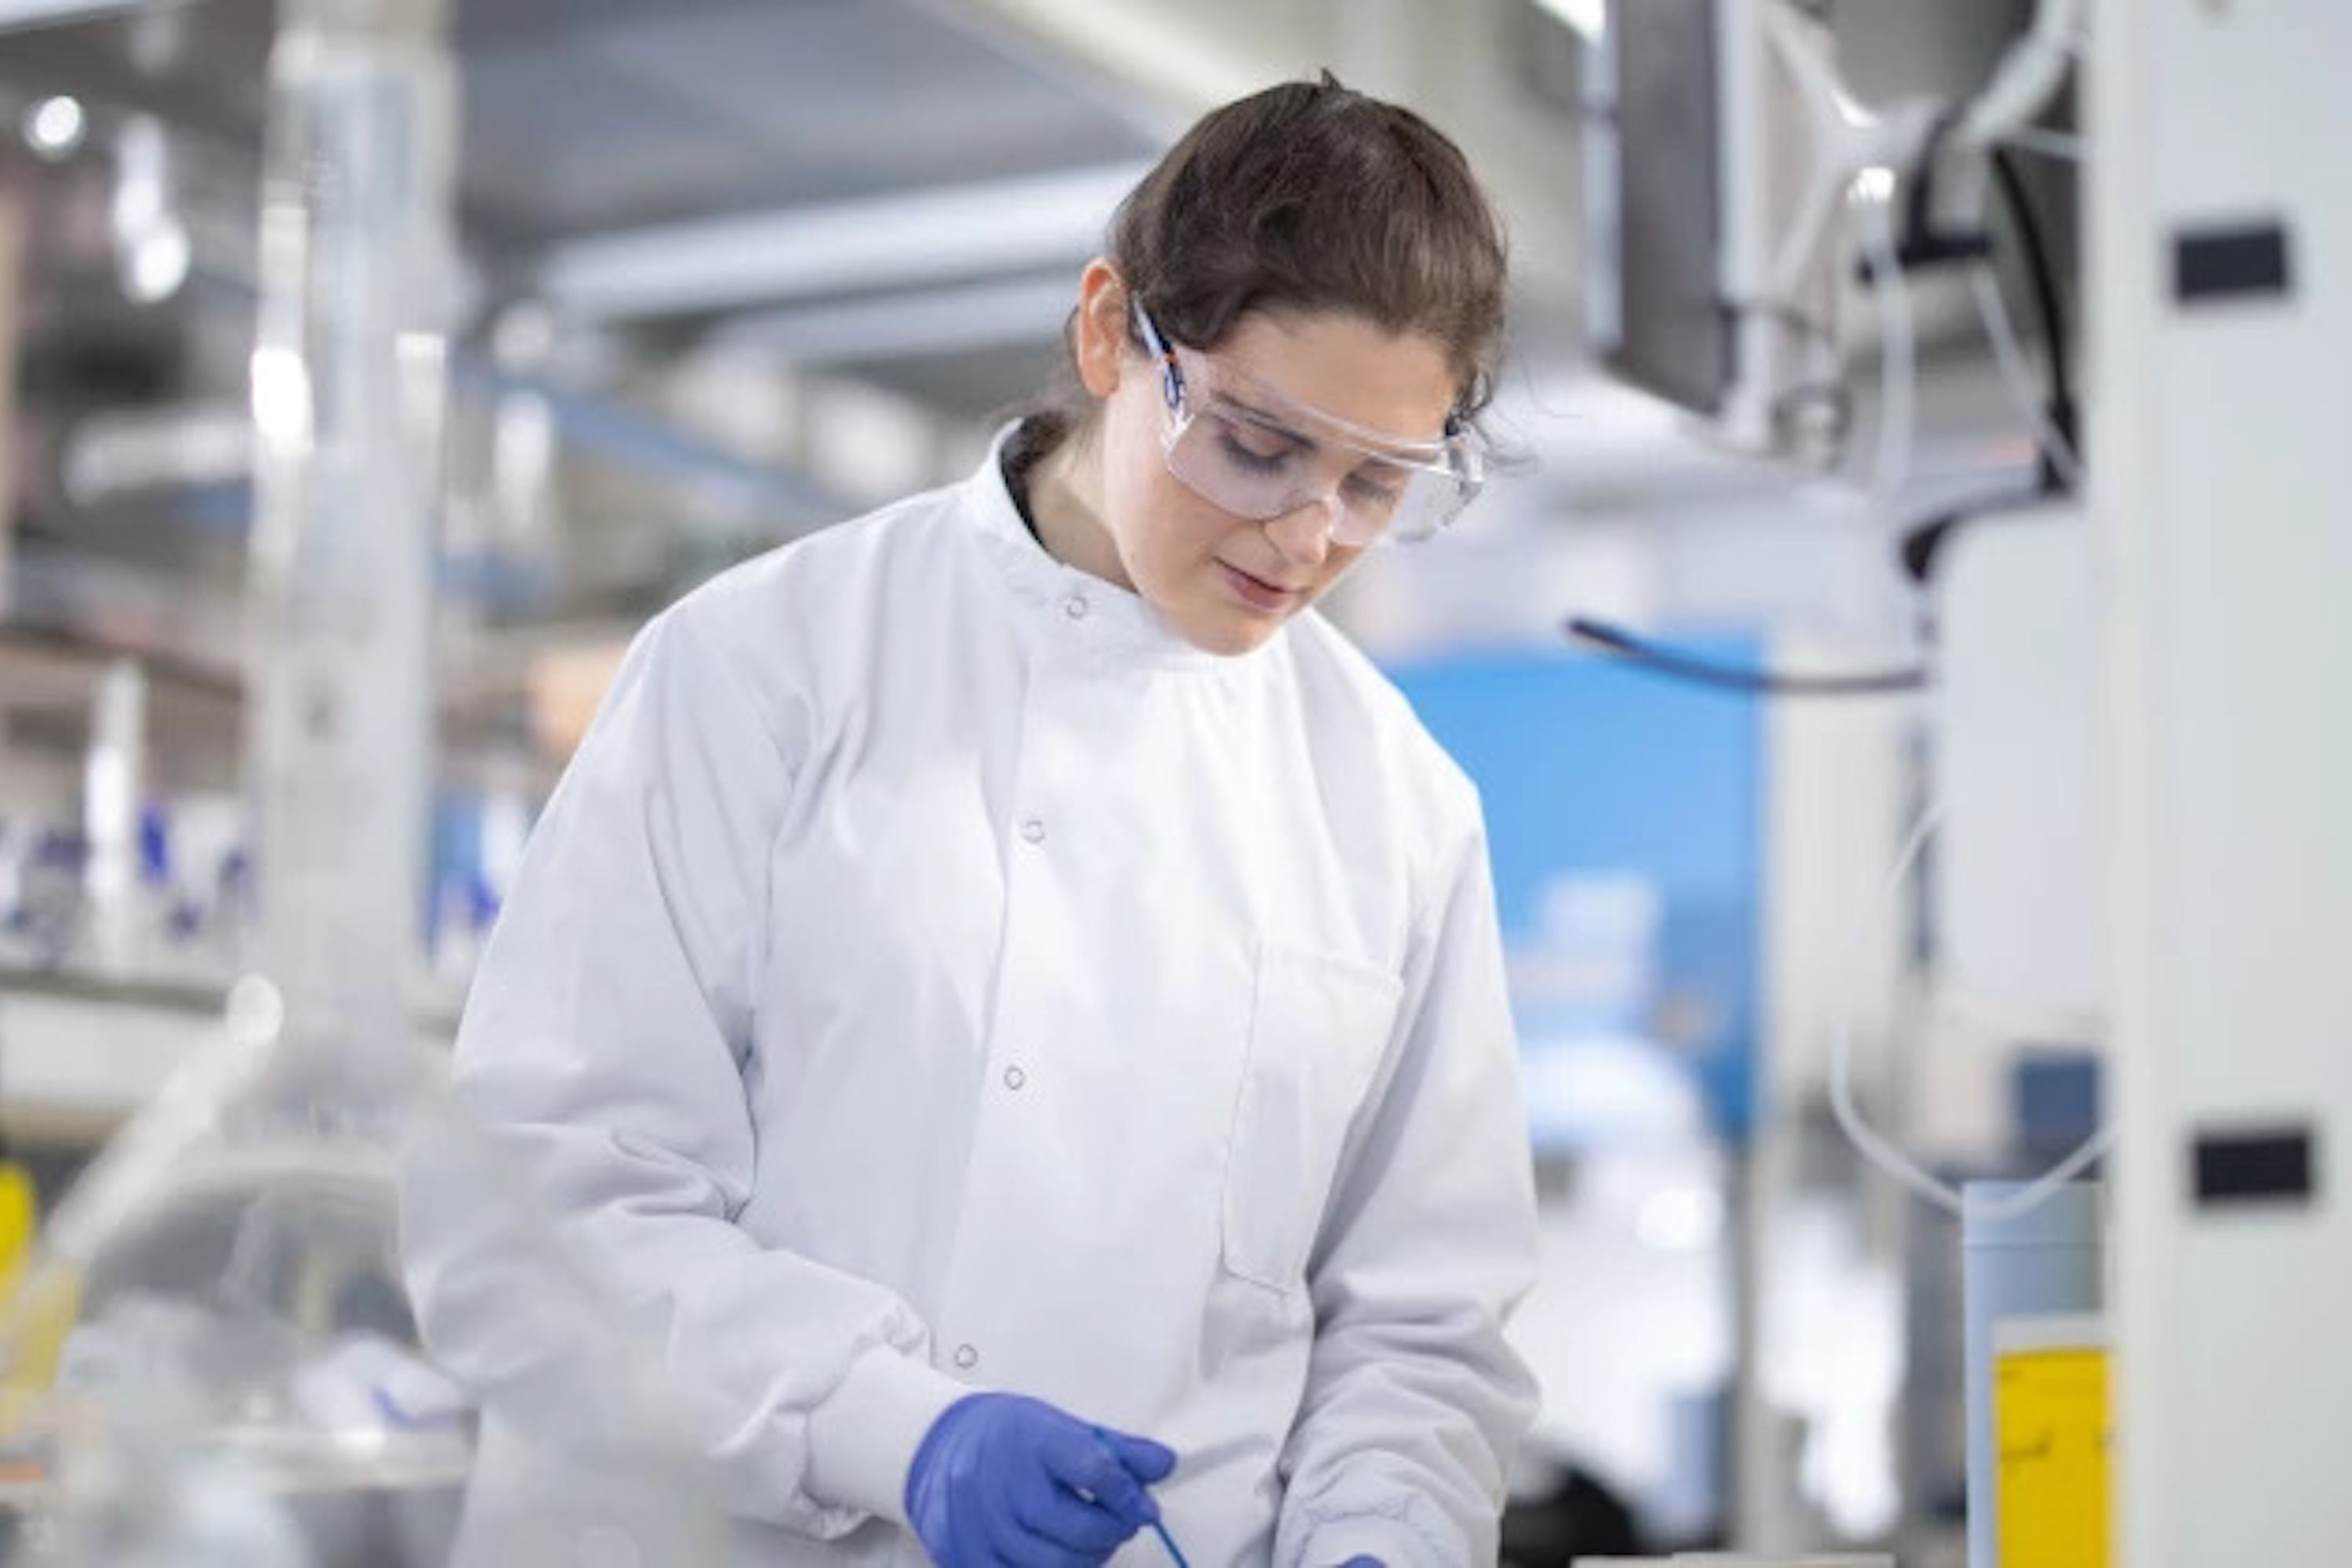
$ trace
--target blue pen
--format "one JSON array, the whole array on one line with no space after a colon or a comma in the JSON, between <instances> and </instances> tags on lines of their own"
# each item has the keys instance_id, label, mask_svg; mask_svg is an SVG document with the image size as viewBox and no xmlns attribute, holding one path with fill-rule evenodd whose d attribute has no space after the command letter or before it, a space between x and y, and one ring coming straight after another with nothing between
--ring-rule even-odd
<instances>
[{"instance_id":1,"label":"blue pen","mask_svg":"<svg viewBox=\"0 0 2352 1568\"><path fill-rule=\"evenodd\" d=\"M1189 1563L1161 1521L1156 1519L1151 1521L1151 1527L1177 1568L1189 1568ZM1097 1439L1108 1443L1108 1434L1098 1424L1091 1428Z\"/></svg>"}]
</instances>

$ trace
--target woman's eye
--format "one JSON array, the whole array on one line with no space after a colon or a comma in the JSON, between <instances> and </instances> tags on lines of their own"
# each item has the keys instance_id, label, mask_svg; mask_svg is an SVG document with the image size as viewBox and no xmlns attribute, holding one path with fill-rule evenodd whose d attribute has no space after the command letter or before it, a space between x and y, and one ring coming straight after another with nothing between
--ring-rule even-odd
<instances>
[{"instance_id":1,"label":"woman's eye","mask_svg":"<svg viewBox=\"0 0 2352 1568\"><path fill-rule=\"evenodd\" d=\"M1286 465L1294 449L1293 445L1267 433L1245 430L1230 423L1219 421L1217 437L1221 451L1238 466L1254 472L1265 473L1276 470Z\"/></svg>"},{"instance_id":2,"label":"woman's eye","mask_svg":"<svg viewBox=\"0 0 2352 1568\"><path fill-rule=\"evenodd\" d=\"M1396 475L1359 472L1349 474L1344 483L1347 504L1375 513L1384 513L1392 510L1401 502L1405 488L1403 479Z\"/></svg>"}]
</instances>

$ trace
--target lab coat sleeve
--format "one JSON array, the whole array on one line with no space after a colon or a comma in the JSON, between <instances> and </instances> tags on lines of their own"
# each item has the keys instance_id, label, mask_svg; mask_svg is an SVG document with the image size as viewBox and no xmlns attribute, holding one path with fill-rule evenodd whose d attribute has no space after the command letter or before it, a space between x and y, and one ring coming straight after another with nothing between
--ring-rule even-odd
<instances>
[{"instance_id":1,"label":"lab coat sleeve","mask_svg":"<svg viewBox=\"0 0 2352 1568\"><path fill-rule=\"evenodd\" d=\"M614 1284L631 1328L656 1356L688 1426L713 1460L730 1511L827 1539L843 1535L876 1513L899 1519L906 1465L933 1419L962 1390L928 1364L926 1327L906 1303L873 1283L756 1242L733 1222L751 1195L758 1151L744 1081L766 931L771 851L793 784L793 710L765 701L726 625L697 626L691 599L642 634L537 828L470 994L455 1056L457 1093L533 1177L560 1229ZM492 1285L494 1258L417 1266L432 1254L430 1214L403 1218L425 1241L410 1247L412 1281L429 1345L459 1376L528 1361L531 1314Z\"/></svg>"},{"instance_id":2,"label":"lab coat sleeve","mask_svg":"<svg viewBox=\"0 0 2352 1568\"><path fill-rule=\"evenodd\" d=\"M1508 1468L1537 1408L1536 1384L1505 1339L1506 1318L1534 1283L1536 1239L1532 1174L1484 833L1472 833L1412 952L1385 1082L1352 1135L1308 1272L1317 1333L1303 1404L1282 1460L1286 1492L1277 1528L1276 1568L1333 1568L1362 1554L1392 1568L1451 1568L1496 1561Z\"/></svg>"}]
</instances>

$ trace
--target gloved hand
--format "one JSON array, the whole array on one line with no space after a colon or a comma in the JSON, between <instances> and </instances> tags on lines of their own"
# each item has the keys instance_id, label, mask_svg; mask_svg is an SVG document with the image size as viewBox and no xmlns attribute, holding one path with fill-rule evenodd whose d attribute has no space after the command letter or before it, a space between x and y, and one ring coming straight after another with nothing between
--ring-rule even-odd
<instances>
[{"instance_id":1,"label":"gloved hand","mask_svg":"<svg viewBox=\"0 0 2352 1568\"><path fill-rule=\"evenodd\" d=\"M1378 1560L1363 1555L1359 1555L1349 1560L1341 1568L1385 1568Z\"/></svg>"},{"instance_id":2,"label":"gloved hand","mask_svg":"<svg viewBox=\"0 0 2352 1568\"><path fill-rule=\"evenodd\" d=\"M1165 1479L1174 1469L1175 1454L1159 1444L1094 1427L1046 1404L1022 1396L983 1394L961 1398L940 1416L920 1445L909 1471L905 1504L917 1535L940 1568L1095 1568L1160 1514L1145 1487Z\"/></svg>"}]
</instances>

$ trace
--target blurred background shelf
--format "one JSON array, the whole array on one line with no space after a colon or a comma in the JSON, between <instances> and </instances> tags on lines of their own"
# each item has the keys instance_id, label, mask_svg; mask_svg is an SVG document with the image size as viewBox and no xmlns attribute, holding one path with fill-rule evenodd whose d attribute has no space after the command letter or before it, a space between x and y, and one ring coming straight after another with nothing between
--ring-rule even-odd
<instances>
[{"instance_id":1,"label":"blurred background shelf","mask_svg":"<svg viewBox=\"0 0 2352 1568\"><path fill-rule=\"evenodd\" d=\"M0 967L0 1137L68 1146L91 1146L111 1132L161 1085L195 1043L218 1026L227 986L189 981L106 977L70 971ZM415 1034L422 1047L446 1047L455 1035L459 998L445 992L419 1004Z\"/></svg>"}]
</instances>

